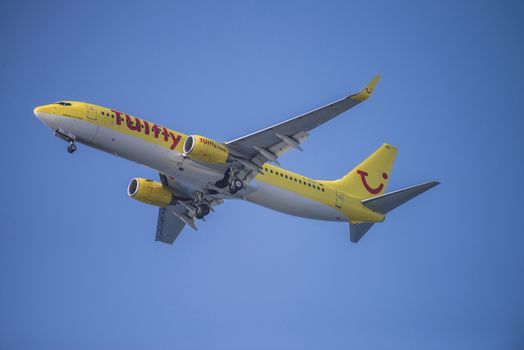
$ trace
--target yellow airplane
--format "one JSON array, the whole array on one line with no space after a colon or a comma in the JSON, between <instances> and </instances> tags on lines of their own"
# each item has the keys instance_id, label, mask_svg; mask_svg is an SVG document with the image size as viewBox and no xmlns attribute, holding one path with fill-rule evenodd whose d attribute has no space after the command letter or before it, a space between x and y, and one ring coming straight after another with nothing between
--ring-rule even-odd
<instances>
[{"instance_id":1,"label":"yellow airplane","mask_svg":"<svg viewBox=\"0 0 524 350\"><path fill-rule=\"evenodd\" d=\"M55 135L68 142L68 152L75 152L78 142L144 165L159 172L160 182L142 178L135 178L130 181L127 191L130 197L142 202L159 207L156 235L156 240L172 244L186 224L196 230L196 219L203 219L218 205L229 199L243 199L288 214L313 219L346 222L350 223L350 240L357 243L374 223L382 222L389 211L438 184L433 181L393 192L384 194L391 172L397 149L392 145L384 144L355 168L339 180L329 181L312 179L267 163L279 164L278 157L292 148L302 151L301 145L307 138L311 130L364 101L370 96L379 78L377 75L362 91L281 123L228 142L220 142L198 135L186 135L163 126L127 114L116 110L82 102L66 101L40 106L34 109L35 116L53 130Z\"/></svg>"}]
</instances>

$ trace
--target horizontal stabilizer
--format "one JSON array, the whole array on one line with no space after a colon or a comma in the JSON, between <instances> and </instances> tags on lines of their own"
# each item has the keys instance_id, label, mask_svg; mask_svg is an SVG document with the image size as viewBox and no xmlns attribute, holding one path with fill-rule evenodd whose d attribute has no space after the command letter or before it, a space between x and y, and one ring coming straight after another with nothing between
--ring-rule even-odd
<instances>
[{"instance_id":1,"label":"horizontal stabilizer","mask_svg":"<svg viewBox=\"0 0 524 350\"><path fill-rule=\"evenodd\" d=\"M373 225L375 223L363 223L359 224L350 224L350 238L351 242L357 243L364 235Z\"/></svg>"},{"instance_id":2,"label":"horizontal stabilizer","mask_svg":"<svg viewBox=\"0 0 524 350\"><path fill-rule=\"evenodd\" d=\"M426 191L439 184L440 182L434 181L429 182L407 188L392 192L379 196L364 200L362 202L363 205L372 210L380 213L385 214L399 206L404 203Z\"/></svg>"}]
</instances>

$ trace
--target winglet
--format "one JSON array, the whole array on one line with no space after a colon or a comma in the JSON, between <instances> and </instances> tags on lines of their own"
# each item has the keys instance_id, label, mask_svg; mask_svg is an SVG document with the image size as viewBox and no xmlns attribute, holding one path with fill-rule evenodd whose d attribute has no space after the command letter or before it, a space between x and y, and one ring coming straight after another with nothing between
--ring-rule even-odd
<instances>
[{"instance_id":1,"label":"winglet","mask_svg":"<svg viewBox=\"0 0 524 350\"><path fill-rule=\"evenodd\" d=\"M350 96L348 97L356 101L361 102L365 101L372 93L377 83L380 78L380 75L376 75L367 85L367 86L358 93Z\"/></svg>"}]
</instances>

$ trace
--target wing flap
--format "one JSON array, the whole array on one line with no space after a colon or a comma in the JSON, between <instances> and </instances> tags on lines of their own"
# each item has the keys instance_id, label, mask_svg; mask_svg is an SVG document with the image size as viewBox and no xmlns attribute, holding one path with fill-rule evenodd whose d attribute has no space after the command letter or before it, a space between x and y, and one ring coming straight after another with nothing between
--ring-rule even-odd
<instances>
[{"instance_id":1,"label":"wing flap","mask_svg":"<svg viewBox=\"0 0 524 350\"><path fill-rule=\"evenodd\" d=\"M169 244L173 244L176 239L185 226L185 223L173 214L176 206L168 206L165 208L159 208L157 223L156 236L156 241L158 241Z\"/></svg>"}]
</instances>

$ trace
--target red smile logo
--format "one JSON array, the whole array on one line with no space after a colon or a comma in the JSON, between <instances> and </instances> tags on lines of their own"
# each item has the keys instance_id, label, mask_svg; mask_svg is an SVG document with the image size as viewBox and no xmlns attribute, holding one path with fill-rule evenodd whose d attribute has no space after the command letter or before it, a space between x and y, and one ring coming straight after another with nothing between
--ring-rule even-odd
<instances>
[{"instance_id":1,"label":"red smile logo","mask_svg":"<svg viewBox=\"0 0 524 350\"><path fill-rule=\"evenodd\" d=\"M370 186L367 182L367 178L368 174L367 172L361 170L357 170L357 173L361 176L361 180L364 186L369 193L373 194L377 194L381 192L384 186L382 182L376 187L374 188ZM386 180L388 179L388 175L385 173L383 173L382 176L383 179Z\"/></svg>"}]
</instances>

